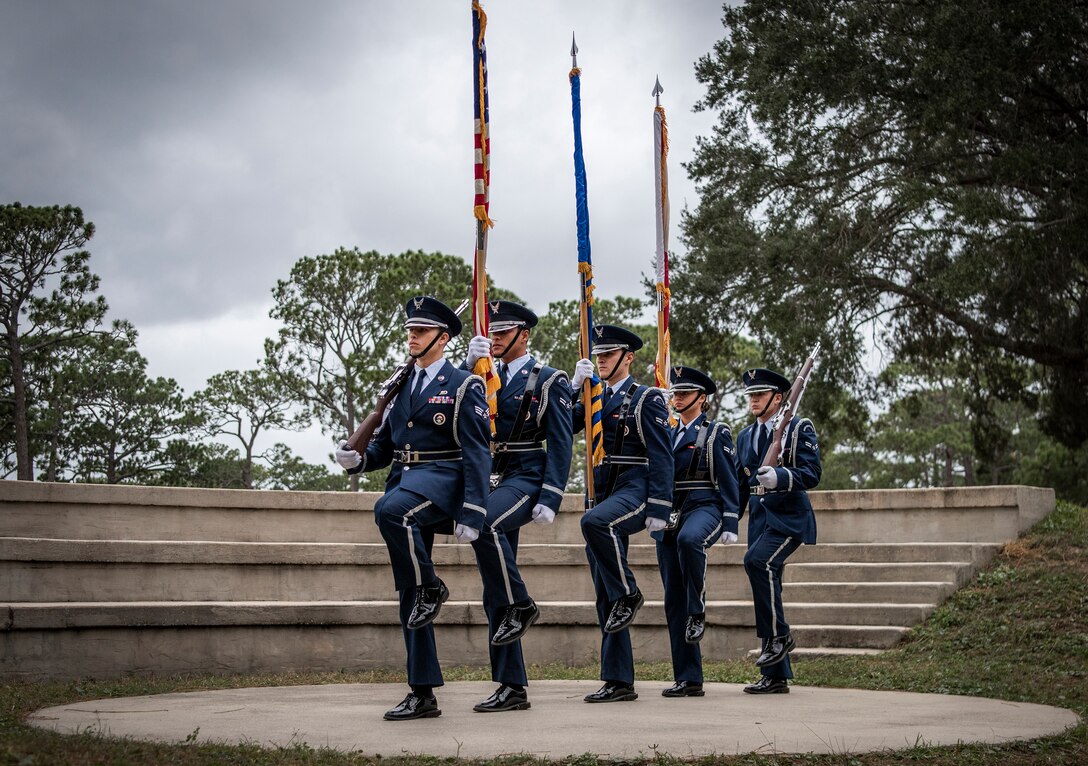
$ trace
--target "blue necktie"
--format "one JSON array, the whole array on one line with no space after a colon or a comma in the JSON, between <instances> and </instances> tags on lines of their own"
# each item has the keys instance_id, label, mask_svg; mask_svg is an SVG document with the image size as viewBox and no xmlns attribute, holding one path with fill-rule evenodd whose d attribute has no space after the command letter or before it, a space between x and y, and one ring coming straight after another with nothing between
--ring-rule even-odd
<instances>
[{"instance_id":1,"label":"blue necktie","mask_svg":"<svg viewBox=\"0 0 1088 766\"><path fill-rule=\"evenodd\" d=\"M423 384L426 374L424 369L418 370L416 380L410 396L410 404L414 406L416 403L423 386Z\"/></svg>"},{"instance_id":2,"label":"blue necktie","mask_svg":"<svg viewBox=\"0 0 1088 766\"><path fill-rule=\"evenodd\" d=\"M506 387L509 381L508 376L509 366L504 362L499 362L498 364L500 380L502 385L502 387Z\"/></svg>"},{"instance_id":3,"label":"blue necktie","mask_svg":"<svg viewBox=\"0 0 1088 766\"><path fill-rule=\"evenodd\" d=\"M758 460L762 461L766 453L769 440L768 429L762 424L758 426L759 430L759 434L756 451Z\"/></svg>"}]
</instances>

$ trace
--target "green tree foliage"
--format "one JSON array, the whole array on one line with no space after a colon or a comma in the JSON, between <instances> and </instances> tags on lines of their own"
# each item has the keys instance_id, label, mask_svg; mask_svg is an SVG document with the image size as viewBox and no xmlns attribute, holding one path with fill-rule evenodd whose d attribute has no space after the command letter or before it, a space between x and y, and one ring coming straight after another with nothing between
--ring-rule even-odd
<instances>
[{"instance_id":1,"label":"green tree foliage","mask_svg":"<svg viewBox=\"0 0 1088 766\"><path fill-rule=\"evenodd\" d=\"M80 408L71 419L63 447L67 470L77 481L115 483L149 483L157 472L169 468L173 463L173 454L168 447L170 440L186 440L192 433L197 421L187 406L181 390L172 378L148 378L146 373L147 361L130 344L109 338L98 339L93 352L82 359L78 374L83 386Z\"/></svg>"},{"instance_id":2,"label":"green tree foliage","mask_svg":"<svg viewBox=\"0 0 1088 766\"><path fill-rule=\"evenodd\" d=\"M723 11L727 35L696 66L708 92L700 107L720 114L712 136L701 139L689 170L699 186L700 204L683 222L691 252L673 272L674 292L700 308L683 315L698 333L752 332L772 363L789 368L818 337L826 342L819 378L840 389L859 391L865 386L864 369L874 344L902 362L941 359L962 350L981 359L1011 359L1040 365L1047 431L1073 447L1088 439L1088 313L1088 6L1066 0L978 0L913 3L866 0L851 3L756 0ZM991 383L994 396L1007 397L1020 375Z\"/></svg>"},{"instance_id":3,"label":"green tree foliage","mask_svg":"<svg viewBox=\"0 0 1088 766\"><path fill-rule=\"evenodd\" d=\"M306 427L307 419L298 411L293 394L282 377L271 373L267 368L243 371L232 370L217 374L208 379L206 388L194 395L192 405L199 414L204 432L213 437L229 437L241 444L241 486L248 489L254 487L254 461L258 459L271 460L272 451L257 452L256 442L259 436L271 429L286 430L299 430Z\"/></svg>"},{"instance_id":4,"label":"green tree foliage","mask_svg":"<svg viewBox=\"0 0 1088 766\"><path fill-rule=\"evenodd\" d=\"M107 307L104 297L93 295L99 289L99 280L88 268L89 252L81 249L94 234L94 224L85 221L78 207L27 207L14 203L0 206L0 332L3 336L0 354L4 395L8 399L2 412L9 418L3 430L10 438L18 479L33 480L34 397L30 381L35 372L29 367L36 361L44 364L67 345L102 331Z\"/></svg>"},{"instance_id":5,"label":"green tree foliage","mask_svg":"<svg viewBox=\"0 0 1088 766\"><path fill-rule=\"evenodd\" d=\"M335 466L336 471L332 472L326 467L309 464L293 454L285 444L277 443L270 452L268 467L258 466L258 483L261 489L284 490L328 491L344 491L350 488L349 477Z\"/></svg>"}]
</instances>

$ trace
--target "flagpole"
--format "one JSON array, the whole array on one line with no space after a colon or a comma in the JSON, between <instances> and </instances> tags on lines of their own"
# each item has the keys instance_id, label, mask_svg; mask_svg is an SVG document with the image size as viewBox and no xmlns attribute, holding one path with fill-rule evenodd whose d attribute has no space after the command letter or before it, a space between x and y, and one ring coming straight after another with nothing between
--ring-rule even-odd
<instances>
[{"instance_id":1,"label":"flagpole","mask_svg":"<svg viewBox=\"0 0 1088 766\"><path fill-rule=\"evenodd\" d=\"M655 262L658 344L657 356L655 362L655 385L663 390L668 388L671 363L669 322L671 297L669 281L668 246L668 232L670 207L668 193L668 171L667 167L668 139L665 112L660 102L660 96L663 91L659 78L655 78L655 85L651 94L656 99L653 117L654 139L656 237Z\"/></svg>"},{"instance_id":2,"label":"flagpole","mask_svg":"<svg viewBox=\"0 0 1088 766\"><path fill-rule=\"evenodd\" d=\"M580 326L579 343L581 358L590 358L592 346L590 335L592 328L593 280L591 260L587 187L581 137L580 86L581 71L577 65L577 45L572 32L572 68L569 74L571 89L574 144L575 189L577 220L578 264L580 279ZM581 395L585 418L586 478L586 510L593 508L595 503L594 468L603 460L603 431L602 416L603 388L599 378L595 374L584 382Z\"/></svg>"},{"instance_id":3,"label":"flagpole","mask_svg":"<svg viewBox=\"0 0 1088 766\"><path fill-rule=\"evenodd\" d=\"M485 37L487 18L478 0L472 0L474 112L474 203L473 212L476 223L476 236L473 277L473 326L475 335L489 337L489 326L487 308L487 281L486 262L488 229L494 225L489 216L490 153L489 110ZM497 397L501 384L496 374L491 356L487 355L476 362L473 372L483 378L489 408L491 434L496 434Z\"/></svg>"}]
</instances>

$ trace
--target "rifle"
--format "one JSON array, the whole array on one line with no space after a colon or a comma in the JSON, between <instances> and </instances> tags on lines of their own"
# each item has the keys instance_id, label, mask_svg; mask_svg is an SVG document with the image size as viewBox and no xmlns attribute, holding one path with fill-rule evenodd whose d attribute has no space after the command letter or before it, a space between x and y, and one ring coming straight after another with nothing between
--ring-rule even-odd
<instances>
[{"instance_id":1,"label":"rifle","mask_svg":"<svg viewBox=\"0 0 1088 766\"><path fill-rule=\"evenodd\" d=\"M797 414L800 403L810 378L815 361L820 349L819 342L806 359L777 412L771 419L772 437L760 466L778 467L781 459L782 437L793 416Z\"/></svg>"},{"instance_id":2,"label":"rifle","mask_svg":"<svg viewBox=\"0 0 1088 766\"><path fill-rule=\"evenodd\" d=\"M391 376L383 383L379 391L374 409L366 416L358 427L347 440L346 447L361 453L365 452L375 432L381 424L384 413L389 404L401 390L415 368L416 359L410 355L407 359L395 369ZM464 300L455 311L459 316L468 305L470 301Z\"/></svg>"}]
</instances>

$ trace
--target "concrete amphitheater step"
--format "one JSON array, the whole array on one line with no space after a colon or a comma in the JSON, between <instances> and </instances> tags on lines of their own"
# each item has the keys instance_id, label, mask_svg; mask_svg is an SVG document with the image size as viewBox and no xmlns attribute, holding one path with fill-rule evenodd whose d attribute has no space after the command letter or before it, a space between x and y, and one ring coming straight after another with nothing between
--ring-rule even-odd
<instances>
[{"instance_id":1,"label":"concrete amphitheater step","mask_svg":"<svg viewBox=\"0 0 1088 766\"><path fill-rule=\"evenodd\" d=\"M119 663L137 672L169 673L212 668L218 673L339 667L351 669L394 666L402 662L402 637L395 602L231 602L63 603L3 604L6 616L1 632L7 650L0 657L0 673L11 678L58 678L108 675ZM542 602L542 618L522 643L527 661L591 665L597 662L601 635L592 603ZM800 648L830 646L842 648L884 649L893 646L908 629L900 625L844 625L849 609L810 613L807 617L836 620L835 624L804 623L799 610L790 608L796 620L793 630ZM487 628L481 605L469 602L447 602L435 625L441 660L448 665L479 665L487 663ZM751 603L719 602L707 605L708 630L700 648L707 659L734 659L744 657L756 646ZM660 602L648 602L630 631L637 659L662 662L670 660L668 639Z\"/></svg>"},{"instance_id":2,"label":"concrete amphitheater step","mask_svg":"<svg viewBox=\"0 0 1088 766\"><path fill-rule=\"evenodd\" d=\"M384 544L300 543L229 543L194 541L115 541L0 538L0 600L18 601L301 600L379 600L392 597L392 585ZM863 564L840 562L786 566L787 598L798 601L938 603L947 596L966 564ZM594 600L583 548L565 545L526 545L519 552L522 574L531 594L539 600ZM478 600L483 594L473 552L468 546L438 544L433 554L437 567L456 598ZM707 589L709 599L745 599L751 590L740 562L742 553L736 545L712 548L709 558ZM663 597L654 547L645 545L631 546L629 560L640 587L649 599Z\"/></svg>"},{"instance_id":3,"label":"concrete amphitheater step","mask_svg":"<svg viewBox=\"0 0 1088 766\"><path fill-rule=\"evenodd\" d=\"M214 540L266 542L381 542L372 514L378 493L280 492L26 482L5 482L0 498L0 537L62 537L78 539ZM998 486L961 489L869 490L811 493L824 543L884 544L906 542L933 542L1000 543L1015 538L1053 508L1053 492L1028 487ZM536 542L579 544L582 501L577 495L566 495L555 525L534 525L525 538Z\"/></svg>"}]
</instances>

